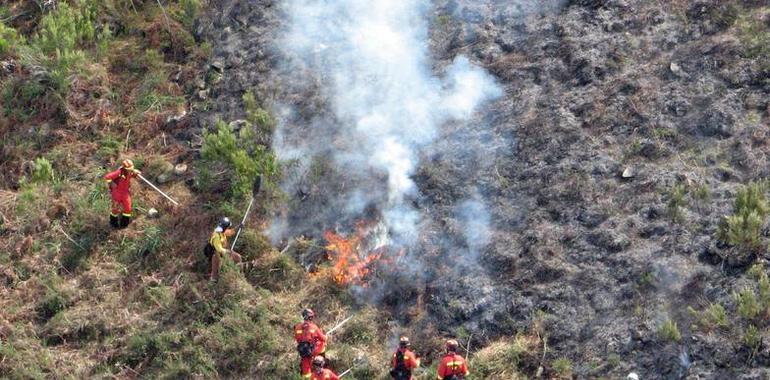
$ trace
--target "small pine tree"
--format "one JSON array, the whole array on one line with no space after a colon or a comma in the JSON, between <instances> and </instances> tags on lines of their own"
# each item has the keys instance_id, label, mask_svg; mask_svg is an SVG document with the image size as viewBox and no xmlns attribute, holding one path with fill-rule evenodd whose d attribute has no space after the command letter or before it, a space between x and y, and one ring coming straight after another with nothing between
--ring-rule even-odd
<instances>
[{"instance_id":1,"label":"small pine tree","mask_svg":"<svg viewBox=\"0 0 770 380\"><path fill-rule=\"evenodd\" d=\"M735 246L747 253L756 253L762 250L765 246L765 242L762 233L767 216L770 211L765 194L764 187L759 183L750 183L738 191L734 205L734 214L726 217L719 231L719 238L723 241Z\"/></svg>"}]
</instances>

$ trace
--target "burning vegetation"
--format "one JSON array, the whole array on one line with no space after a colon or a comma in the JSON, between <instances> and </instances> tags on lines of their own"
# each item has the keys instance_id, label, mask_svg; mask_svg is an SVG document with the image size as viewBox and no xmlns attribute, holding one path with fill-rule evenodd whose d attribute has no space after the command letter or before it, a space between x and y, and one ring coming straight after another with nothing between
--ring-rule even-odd
<instances>
[{"instance_id":1,"label":"burning vegetation","mask_svg":"<svg viewBox=\"0 0 770 380\"><path fill-rule=\"evenodd\" d=\"M386 257L389 250L387 231L385 226L377 222L362 220L356 223L355 232L347 238L343 235L330 230L323 233L327 243L325 247L326 253L326 259L333 263L330 275L338 285L356 285L367 286L369 281L378 269L385 268L384 264L391 262L391 258Z\"/></svg>"}]
</instances>

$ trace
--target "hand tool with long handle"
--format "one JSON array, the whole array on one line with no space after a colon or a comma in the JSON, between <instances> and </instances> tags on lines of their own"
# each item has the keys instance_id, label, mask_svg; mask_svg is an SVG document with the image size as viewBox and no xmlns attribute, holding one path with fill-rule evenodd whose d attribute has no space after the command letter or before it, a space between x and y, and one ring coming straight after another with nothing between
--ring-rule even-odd
<instances>
[{"instance_id":1,"label":"hand tool with long handle","mask_svg":"<svg viewBox=\"0 0 770 380\"><path fill-rule=\"evenodd\" d=\"M231 249L234 249L244 225L247 218L257 195L260 190L261 186L261 176L257 176L252 188L252 196L249 203L246 211L242 219L242 221L238 229L235 237L231 245Z\"/></svg>"},{"instance_id":2,"label":"hand tool with long handle","mask_svg":"<svg viewBox=\"0 0 770 380\"><path fill-rule=\"evenodd\" d=\"M148 180L140 174L137 174L138 177L162 195L167 199L177 206L180 204L168 195L162 191Z\"/></svg>"}]
</instances>

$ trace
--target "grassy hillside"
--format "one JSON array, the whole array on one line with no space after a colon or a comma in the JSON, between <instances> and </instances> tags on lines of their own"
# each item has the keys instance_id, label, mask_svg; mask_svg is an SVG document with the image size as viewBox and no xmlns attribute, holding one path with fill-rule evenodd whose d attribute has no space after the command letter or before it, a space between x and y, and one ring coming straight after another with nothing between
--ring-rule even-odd
<instances>
[{"instance_id":1,"label":"grassy hillside","mask_svg":"<svg viewBox=\"0 0 770 380\"><path fill-rule=\"evenodd\" d=\"M328 354L332 367L342 370L356 363L351 378L382 377L386 372L389 315L358 304L327 276L308 276L291 255L306 243L300 242L282 255L257 232L281 195L276 186L279 168L268 147L257 138L271 132L272 120L249 91L241 100L246 124L223 121L201 130L194 114L211 106L207 98L208 85L219 80L220 67L208 64L211 43L197 39L192 33L203 4L196 0L166 1L162 9L153 1L72 1L44 2L13 1L0 7L0 89L3 105L0 114L0 223L0 377L13 379L110 377L127 378L293 378L299 363L290 331L304 306L316 309L319 323L328 327L356 311L356 317L333 338ZM224 214L240 220L255 176L263 175L263 190L237 250L255 263L242 272L229 263L217 284L209 284L201 250L215 222ZM136 220L125 230L112 230L107 223L110 197L101 177L128 156L144 174L181 203L176 208L142 183L133 184ZM437 353L442 340L425 334L425 348ZM145 216L151 207L160 210L157 220ZM172 171L177 163L190 168L180 175Z\"/></svg>"},{"instance_id":2,"label":"grassy hillside","mask_svg":"<svg viewBox=\"0 0 770 380\"><path fill-rule=\"evenodd\" d=\"M290 331L304 306L316 310L318 324L328 328L352 314L353 320L332 336L327 356L337 372L356 365L348 379L387 379L387 364L398 334L409 334L426 367L416 378L432 380L444 337L454 336L470 348L472 379L620 377L644 363L679 372L682 348L689 348L694 361L710 369L742 371L769 363L770 289L767 265L767 149L770 9L759 2L675 1L665 7L646 2L639 13L623 9L622 1L570 0L562 14L534 18L529 24L467 27L447 12L437 14L432 38L452 56L462 53L484 60L504 85L516 88L495 120L514 124L517 145L494 159L494 174L478 170L498 198L495 218L503 225L484 260L496 282L517 292L514 305L484 323L497 324L488 336L473 335L459 324L437 324L464 313L462 302L476 295L450 286L414 290L408 316L357 301L348 288L333 281L324 263L318 268L301 267L299 257L324 251L323 242L300 236L275 248L260 231L293 194L283 194L278 186L285 172L269 148L276 121L261 96L278 82L253 77L270 69L265 54L238 69L253 83L223 83L224 62L213 55L234 28L257 46L274 35L246 24L277 17L271 1L227 1L248 6L242 13L206 0L10 0L0 4L0 378L231 378L296 379L298 357ZM265 181L237 250L251 263L242 269L226 263L218 283L208 282L202 248L217 219L225 215L240 221L257 175ZM133 185L136 220L128 229L114 230L108 225L109 194L101 177L125 157L132 158L142 172L181 203L176 208L142 182ZM462 184L452 174L463 164L449 159L421 166L419 186L437 206ZM322 102L288 87L286 91L312 117ZM208 121L215 112L243 115L243 120ZM425 306L422 295L437 297L432 310ZM316 172L319 183L327 170L324 161ZM159 210L158 218L147 217L150 207ZM637 172L622 179L626 167Z\"/></svg>"}]
</instances>

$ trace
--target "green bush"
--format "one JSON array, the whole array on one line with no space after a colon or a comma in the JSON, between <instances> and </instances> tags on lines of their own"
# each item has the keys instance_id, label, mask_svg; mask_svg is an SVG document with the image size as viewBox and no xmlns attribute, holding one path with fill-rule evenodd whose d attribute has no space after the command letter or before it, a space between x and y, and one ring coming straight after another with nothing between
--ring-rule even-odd
<instances>
[{"instance_id":1,"label":"green bush","mask_svg":"<svg viewBox=\"0 0 770 380\"><path fill-rule=\"evenodd\" d=\"M87 5L82 5L76 8L69 5L65 2L60 2L55 10L47 14L41 19L37 33L31 42L33 50L41 55L43 63L49 71L55 89L63 91L68 87L70 72L88 60L88 56L81 48L89 46L96 41L97 29L95 22L95 8Z\"/></svg>"},{"instance_id":2,"label":"green bush","mask_svg":"<svg viewBox=\"0 0 770 380\"><path fill-rule=\"evenodd\" d=\"M765 220L770 210L765 195L765 190L763 185L758 183L751 183L738 191L734 205L735 214L726 217L719 231L719 237L721 240L738 247L742 250L749 253L755 253L763 249L765 245L764 239L762 236L762 230L765 224Z\"/></svg>"},{"instance_id":3,"label":"green bush","mask_svg":"<svg viewBox=\"0 0 770 380\"><path fill-rule=\"evenodd\" d=\"M0 59L15 49L18 44L23 42L23 39L21 39L13 28L7 26L0 21Z\"/></svg>"},{"instance_id":4,"label":"green bush","mask_svg":"<svg viewBox=\"0 0 770 380\"><path fill-rule=\"evenodd\" d=\"M258 105L255 96L251 91L247 91L243 96L244 107L247 115L247 119L252 125L256 125L261 129L268 132L272 131L275 123L270 114Z\"/></svg>"},{"instance_id":5,"label":"green bush","mask_svg":"<svg viewBox=\"0 0 770 380\"><path fill-rule=\"evenodd\" d=\"M200 0L180 0L179 5L181 9L181 13L179 17L180 21L188 28L191 28L200 11L201 5Z\"/></svg>"},{"instance_id":6,"label":"green bush","mask_svg":"<svg viewBox=\"0 0 770 380\"><path fill-rule=\"evenodd\" d=\"M41 183L54 182L54 171L50 161L43 157L39 157L34 160L34 166L32 176L32 181Z\"/></svg>"},{"instance_id":7,"label":"green bush","mask_svg":"<svg viewBox=\"0 0 770 380\"><path fill-rule=\"evenodd\" d=\"M678 184L673 186L669 193L669 200L667 204L667 213L673 222L678 223L682 221L683 217L681 210L681 208L687 205L687 201L686 196L688 191L687 187L683 184Z\"/></svg>"},{"instance_id":8,"label":"green bush","mask_svg":"<svg viewBox=\"0 0 770 380\"><path fill-rule=\"evenodd\" d=\"M746 329L742 338L743 343L751 350L754 351L758 350L762 343L762 337L757 328L753 325L749 325Z\"/></svg>"},{"instance_id":9,"label":"green bush","mask_svg":"<svg viewBox=\"0 0 770 380\"><path fill-rule=\"evenodd\" d=\"M726 311L722 305L715 303L713 303L701 313L697 312L693 307L688 307L689 312L696 320L696 326L706 331L710 331L716 328L724 328L728 326L728 320Z\"/></svg>"},{"instance_id":10,"label":"green bush","mask_svg":"<svg viewBox=\"0 0 770 380\"><path fill-rule=\"evenodd\" d=\"M234 196L244 198L251 195L253 183L260 174L263 178L263 182L276 175L278 168L276 159L266 146L256 144L254 140L250 135L253 131L251 126L245 126L240 132L238 139L229 125L219 120L216 125L216 131L212 133L206 132L203 137L203 145L201 149L201 155L206 164L211 165L222 163L229 169L224 177L231 177L231 191Z\"/></svg>"},{"instance_id":11,"label":"green bush","mask_svg":"<svg viewBox=\"0 0 770 380\"><path fill-rule=\"evenodd\" d=\"M681 339L681 334L679 330L676 322L670 319L668 319L660 325L658 329L658 333L661 338L666 341L679 342Z\"/></svg>"},{"instance_id":12,"label":"green bush","mask_svg":"<svg viewBox=\"0 0 770 380\"><path fill-rule=\"evenodd\" d=\"M750 288L745 288L739 292L732 294L736 303L738 312L742 317L748 320L752 320L760 314L760 305L754 292Z\"/></svg>"}]
</instances>

